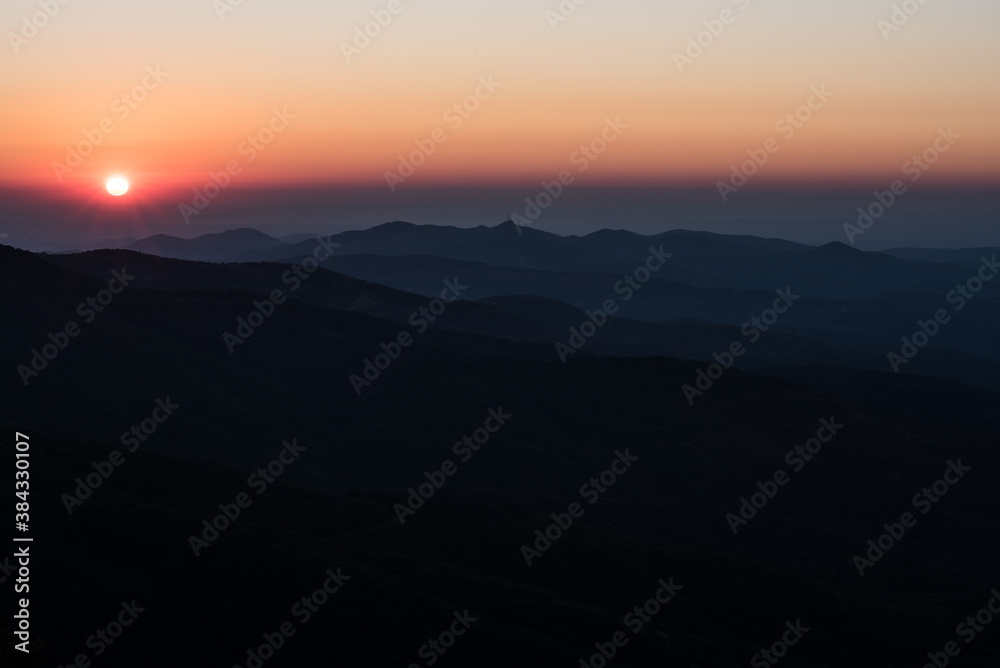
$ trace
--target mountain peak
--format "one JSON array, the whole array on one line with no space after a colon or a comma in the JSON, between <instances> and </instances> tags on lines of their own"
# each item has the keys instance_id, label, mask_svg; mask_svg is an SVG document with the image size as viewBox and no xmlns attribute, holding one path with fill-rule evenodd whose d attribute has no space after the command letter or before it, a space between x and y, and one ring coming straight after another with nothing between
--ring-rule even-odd
<instances>
[{"instance_id":1,"label":"mountain peak","mask_svg":"<svg viewBox=\"0 0 1000 668\"><path fill-rule=\"evenodd\" d=\"M231 239L258 239L270 241L277 241L279 240L254 228L237 228L214 234L201 235L207 237L215 237Z\"/></svg>"},{"instance_id":2,"label":"mountain peak","mask_svg":"<svg viewBox=\"0 0 1000 668\"><path fill-rule=\"evenodd\" d=\"M864 252L839 241L835 241L823 245L809 251L810 254L826 257L856 257Z\"/></svg>"},{"instance_id":3,"label":"mountain peak","mask_svg":"<svg viewBox=\"0 0 1000 668\"><path fill-rule=\"evenodd\" d=\"M388 232L406 230L417 228L421 226L405 221L392 221L384 223L369 228L368 232L377 231Z\"/></svg>"},{"instance_id":4,"label":"mountain peak","mask_svg":"<svg viewBox=\"0 0 1000 668\"><path fill-rule=\"evenodd\" d=\"M582 238L589 239L594 239L598 240L603 239L629 239L641 236L636 233L622 229L614 229L604 228L586 235Z\"/></svg>"}]
</instances>

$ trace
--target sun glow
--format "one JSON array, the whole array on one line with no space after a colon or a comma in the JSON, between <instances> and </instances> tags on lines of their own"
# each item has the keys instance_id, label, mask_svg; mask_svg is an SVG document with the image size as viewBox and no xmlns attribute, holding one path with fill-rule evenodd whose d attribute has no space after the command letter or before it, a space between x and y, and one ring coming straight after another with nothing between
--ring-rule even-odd
<instances>
[{"instance_id":1,"label":"sun glow","mask_svg":"<svg viewBox=\"0 0 1000 668\"><path fill-rule=\"evenodd\" d=\"M119 197L127 193L130 187L127 179L116 176L108 179L105 184L108 193L114 196Z\"/></svg>"}]
</instances>

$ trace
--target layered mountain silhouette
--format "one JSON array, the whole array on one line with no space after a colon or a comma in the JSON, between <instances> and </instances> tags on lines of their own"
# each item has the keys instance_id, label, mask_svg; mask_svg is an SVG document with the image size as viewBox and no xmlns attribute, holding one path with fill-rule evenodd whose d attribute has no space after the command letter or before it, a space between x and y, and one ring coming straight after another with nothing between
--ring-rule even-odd
<instances>
[{"instance_id":1,"label":"layered mountain silhouette","mask_svg":"<svg viewBox=\"0 0 1000 668\"><path fill-rule=\"evenodd\" d=\"M580 237L565 237L527 227L519 234L513 222L491 227L459 228L393 222L366 230L344 232L326 237L338 247L338 257L359 255L396 256L428 256L489 265L555 272L620 272L633 270L648 248L662 245L674 257L658 276L661 280L674 280L698 287L734 287L769 290L779 283L794 283L817 297L866 298L906 291L938 293L943 285L969 277L969 269L978 267L983 256L992 257L999 249L987 248L958 251L899 250L882 253L859 251L838 241L818 248L781 240L676 230L648 237L624 230L604 230ZM158 235L129 244L126 249L172 258L218 262L293 261L311 253L316 244L310 237L291 244L248 228L187 239Z\"/></svg>"},{"instance_id":2,"label":"layered mountain silhouette","mask_svg":"<svg viewBox=\"0 0 1000 668\"><path fill-rule=\"evenodd\" d=\"M957 257L907 259L834 245L812 248L775 240L678 232L650 237L610 231L568 238L505 226L467 230L396 223L330 237L338 252L295 288L284 277L316 248L316 240L281 240L244 230L192 240L146 239L135 248L46 256L0 246L0 302L9 317L1 333L4 374L0 424L33 435L33 514L45 543L37 558L38 600L60 602L37 612L48 664L62 666L87 649L85 639L133 598L149 612L99 659L107 666L145 647L148 666L247 665L247 652L291 617L292 605L321 585L329 568L351 578L265 665L309 665L321 656L364 665L424 665L419 649L466 609L479 620L441 659L441 665L524 666L581 665L619 630L630 634L614 665L744 666L791 619L811 628L788 666L922 665L970 612L967 601L990 598L982 578L995 570L997 497L994 472L1000 464L996 296L985 290L897 375L885 355L975 269ZM306 450L197 557L189 542L293 438ZM957 459L972 470L861 576L855 560ZM70 514L65 498L115 450L126 450L120 437L167 398L180 407ZM684 588L634 636L622 619L669 578ZM613 287L661 244L671 260L627 301ZM788 287L801 298L752 344L741 329ZM609 298L621 307L564 363L556 352ZM730 518L779 469L791 476L734 534ZM26 383L19 371L72 320L81 330ZM528 565L523 552L576 501L585 511ZM589 504L580 491L626 450L636 461ZM446 461L458 468L401 524L399 509ZM815 436L823 420L843 427L797 471L786 455ZM453 448L482 427L491 409L511 417L464 461ZM106 288L116 271L130 283L87 322L76 309ZM430 323L425 314L447 281L468 287ZM996 644L986 633L961 658L974 666L993 660ZM747 350L709 383L698 380L737 341ZM264 310L244 342L233 346L224 337ZM288 301L260 309L279 289ZM706 388L690 402L684 386ZM404 332L413 343L393 348Z\"/></svg>"},{"instance_id":3,"label":"layered mountain silhouette","mask_svg":"<svg viewBox=\"0 0 1000 668\"><path fill-rule=\"evenodd\" d=\"M156 235L128 244L127 249L169 258L209 261L221 261L236 254L257 252L261 253L272 249L286 247L286 243L253 229L245 228L220 233L203 235L192 239L183 239L166 235Z\"/></svg>"}]
</instances>

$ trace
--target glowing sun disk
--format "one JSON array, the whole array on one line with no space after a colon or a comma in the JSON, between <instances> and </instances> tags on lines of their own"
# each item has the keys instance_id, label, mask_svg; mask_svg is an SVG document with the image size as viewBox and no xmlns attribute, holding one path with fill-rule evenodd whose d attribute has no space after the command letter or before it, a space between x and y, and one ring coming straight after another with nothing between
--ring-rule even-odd
<instances>
[{"instance_id":1,"label":"glowing sun disk","mask_svg":"<svg viewBox=\"0 0 1000 668\"><path fill-rule=\"evenodd\" d=\"M108 193L116 197L121 196L128 192L129 188L129 183L124 177L112 177L107 180L105 185Z\"/></svg>"}]
</instances>

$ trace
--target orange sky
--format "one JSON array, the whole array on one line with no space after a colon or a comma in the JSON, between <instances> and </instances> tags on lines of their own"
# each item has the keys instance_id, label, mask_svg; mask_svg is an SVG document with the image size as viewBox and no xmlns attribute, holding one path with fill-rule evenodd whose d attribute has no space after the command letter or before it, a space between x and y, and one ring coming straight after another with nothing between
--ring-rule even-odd
<instances>
[{"instance_id":1,"label":"orange sky","mask_svg":"<svg viewBox=\"0 0 1000 668\"><path fill-rule=\"evenodd\" d=\"M348 61L342 45L390 2L329 3L250 0L220 17L211 0L69 2L29 39L24 23L40 11L37 2L10 0L0 12L8 43L1 55L4 124L0 125L0 183L87 190L117 172L145 189L197 187L235 161L238 185L278 183L386 184L386 173L438 128L445 138L399 188L430 184L534 182L569 168L589 183L715 183L772 136L781 146L754 178L763 183L789 180L881 182L899 177L903 163L932 144L939 128L951 127L962 137L927 175L935 181L996 181L1000 160L999 96L1000 44L993 36L1000 14L997 4L974 0L929 3L886 39L877 22L891 18L893 3L874 0L804 3L787 0L715 0L679 9L639 0L586 3L564 21L549 24L558 2L460 3L456 0L399 0L400 12ZM834 94L787 138L775 124L808 100L811 87L824 85ZM609 117L629 127L580 173L578 148L597 138ZM681 72L674 56L725 10L731 20ZM259 151L246 142L267 127L277 110L295 116ZM464 117L448 111L478 89L481 97ZM88 153L68 170L68 145ZM480 85L483 78L499 84L492 92Z\"/></svg>"}]
</instances>

